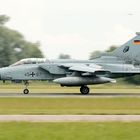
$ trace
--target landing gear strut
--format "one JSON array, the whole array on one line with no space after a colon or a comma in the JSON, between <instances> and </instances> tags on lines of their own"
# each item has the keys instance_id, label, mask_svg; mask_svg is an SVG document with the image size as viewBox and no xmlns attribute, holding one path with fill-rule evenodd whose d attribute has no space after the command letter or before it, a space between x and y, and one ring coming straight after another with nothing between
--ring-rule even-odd
<instances>
[{"instance_id":1,"label":"landing gear strut","mask_svg":"<svg viewBox=\"0 0 140 140\"><path fill-rule=\"evenodd\" d=\"M85 95L88 94L89 94L90 89L86 86L81 86L80 90L81 94Z\"/></svg>"},{"instance_id":2,"label":"landing gear strut","mask_svg":"<svg viewBox=\"0 0 140 140\"><path fill-rule=\"evenodd\" d=\"M24 81L25 89L23 91L24 94L28 94L29 92L28 88L29 84L29 82L28 81Z\"/></svg>"}]
</instances>

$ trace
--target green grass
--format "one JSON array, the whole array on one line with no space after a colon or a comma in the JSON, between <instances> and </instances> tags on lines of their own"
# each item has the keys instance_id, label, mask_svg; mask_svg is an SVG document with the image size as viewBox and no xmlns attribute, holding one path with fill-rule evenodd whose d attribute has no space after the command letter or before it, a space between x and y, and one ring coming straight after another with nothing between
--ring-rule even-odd
<instances>
[{"instance_id":1,"label":"green grass","mask_svg":"<svg viewBox=\"0 0 140 140\"><path fill-rule=\"evenodd\" d=\"M0 140L86 140L84 139L91 140L139 140L140 138L140 122L126 123L115 122L103 123L91 123L93 122L87 123L81 123L83 122L75 123L36 123L16 122L10 122L6 123L0 123Z\"/></svg>"},{"instance_id":2,"label":"green grass","mask_svg":"<svg viewBox=\"0 0 140 140\"><path fill-rule=\"evenodd\" d=\"M140 114L140 98L126 98L122 97L124 98L0 98L0 114Z\"/></svg>"}]
</instances>

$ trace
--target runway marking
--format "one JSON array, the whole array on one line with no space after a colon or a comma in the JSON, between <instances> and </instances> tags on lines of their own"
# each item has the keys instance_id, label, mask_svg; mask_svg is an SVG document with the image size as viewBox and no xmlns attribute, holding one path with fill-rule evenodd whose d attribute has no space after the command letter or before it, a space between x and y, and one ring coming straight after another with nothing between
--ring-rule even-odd
<instances>
[{"instance_id":1,"label":"runway marking","mask_svg":"<svg viewBox=\"0 0 140 140\"><path fill-rule=\"evenodd\" d=\"M112 121L127 122L140 121L140 115L0 115L0 122L8 122L15 121L19 122L23 121L24 123L24 121L29 122L108 122Z\"/></svg>"}]
</instances>

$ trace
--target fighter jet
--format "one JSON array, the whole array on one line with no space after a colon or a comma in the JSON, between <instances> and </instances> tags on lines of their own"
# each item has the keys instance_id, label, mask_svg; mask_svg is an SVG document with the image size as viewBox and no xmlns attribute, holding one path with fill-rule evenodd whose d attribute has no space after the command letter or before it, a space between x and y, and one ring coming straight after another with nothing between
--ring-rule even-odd
<instances>
[{"instance_id":1,"label":"fighter jet","mask_svg":"<svg viewBox=\"0 0 140 140\"><path fill-rule=\"evenodd\" d=\"M25 87L23 91L24 95L29 93L28 85L29 87L29 81L32 80L46 80L54 82L59 84L62 86L76 87L74 86L80 87L80 90L81 94L88 94L90 91L88 85L101 84L110 83L114 83L117 81L114 79L121 77L132 76L140 73L140 33L136 33L136 36L132 39L124 44L120 47L113 51L114 52L107 53L100 57L92 60L58 60L36 59L32 58L28 59L23 59L8 67L0 68L0 80L22 81L24 81Z\"/></svg>"}]
</instances>

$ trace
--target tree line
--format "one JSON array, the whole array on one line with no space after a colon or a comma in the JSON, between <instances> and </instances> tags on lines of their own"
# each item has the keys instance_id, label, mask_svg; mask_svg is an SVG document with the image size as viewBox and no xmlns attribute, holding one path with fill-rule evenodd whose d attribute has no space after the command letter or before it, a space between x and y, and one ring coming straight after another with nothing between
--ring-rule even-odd
<instances>
[{"instance_id":1,"label":"tree line","mask_svg":"<svg viewBox=\"0 0 140 140\"><path fill-rule=\"evenodd\" d=\"M0 67L3 67L8 66L13 63L19 60L24 58L35 57L43 57L43 55L39 48L40 46L41 45L37 42L33 43L25 40L23 35L17 31L9 28L4 25L11 19L8 16L4 15L0 15Z\"/></svg>"}]
</instances>

